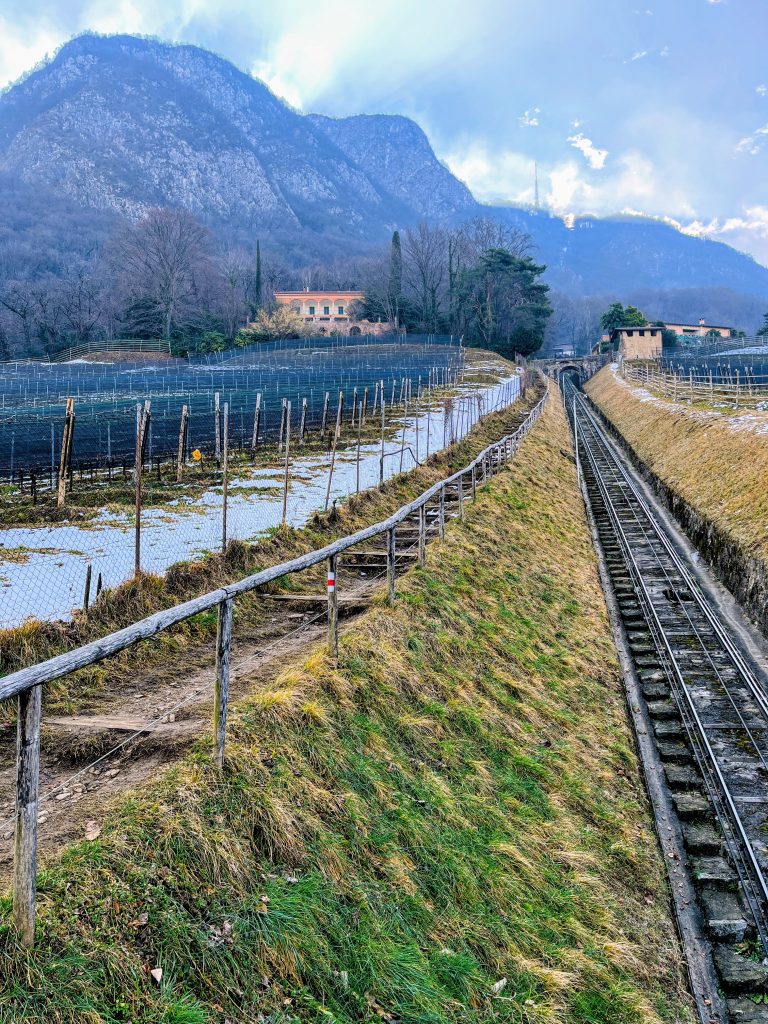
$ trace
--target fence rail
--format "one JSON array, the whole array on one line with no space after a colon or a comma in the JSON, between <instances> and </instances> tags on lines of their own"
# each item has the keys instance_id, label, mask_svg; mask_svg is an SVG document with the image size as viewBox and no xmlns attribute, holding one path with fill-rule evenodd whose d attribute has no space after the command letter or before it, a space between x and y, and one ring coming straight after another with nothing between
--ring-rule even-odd
<instances>
[{"instance_id":1,"label":"fence rail","mask_svg":"<svg viewBox=\"0 0 768 1024\"><path fill-rule=\"evenodd\" d=\"M768 375L756 375L745 369L733 369L724 380L722 372L717 375L712 371L692 370L680 374L660 369L649 364L634 364L623 360L621 364L621 376L628 381L645 387L675 401L702 401L711 404L730 405L737 409L741 407L753 407L768 400Z\"/></svg>"},{"instance_id":2,"label":"fence rail","mask_svg":"<svg viewBox=\"0 0 768 1024\"><path fill-rule=\"evenodd\" d=\"M338 555L374 537L385 536L388 603L394 603L396 595L397 526L415 514L418 518L418 555L420 564L424 563L428 504L434 503L441 538L444 533L447 488L455 487L460 516L466 494L475 497L478 473L482 482L500 470L509 460L540 415L549 396L547 390L517 429L484 449L471 463L435 484L385 520L341 538L317 550L260 571L241 580L152 615L124 629L40 663L9 674L0 679L0 699L18 698L16 807L13 890L13 920L23 943L30 946L34 939L42 686L96 663L214 607L218 613L214 700L214 762L223 766L226 734L233 608L236 599L278 579L326 562L328 571L328 646L331 657L336 657L338 640L338 596L336 573Z\"/></svg>"}]
</instances>

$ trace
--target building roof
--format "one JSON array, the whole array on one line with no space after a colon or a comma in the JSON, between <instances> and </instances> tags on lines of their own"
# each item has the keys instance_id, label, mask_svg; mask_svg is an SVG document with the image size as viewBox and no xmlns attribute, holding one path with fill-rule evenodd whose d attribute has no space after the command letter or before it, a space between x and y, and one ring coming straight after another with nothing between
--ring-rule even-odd
<instances>
[{"instance_id":1,"label":"building roof","mask_svg":"<svg viewBox=\"0 0 768 1024\"><path fill-rule=\"evenodd\" d=\"M328 296L337 295L356 296L365 297L363 291L340 288L329 288L325 289L315 289L311 290L307 289L289 291L275 290L275 296L284 296L308 298L314 296Z\"/></svg>"}]
</instances>

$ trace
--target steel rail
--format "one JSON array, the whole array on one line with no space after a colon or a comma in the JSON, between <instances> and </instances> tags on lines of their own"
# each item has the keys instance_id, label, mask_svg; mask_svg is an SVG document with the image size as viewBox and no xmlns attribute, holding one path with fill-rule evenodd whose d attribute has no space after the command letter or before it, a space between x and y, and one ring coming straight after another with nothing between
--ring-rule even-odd
<instances>
[{"instance_id":1,"label":"steel rail","mask_svg":"<svg viewBox=\"0 0 768 1024\"><path fill-rule=\"evenodd\" d=\"M628 515L641 532L649 552L670 584L676 587L658 551L656 542L661 541L663 550L684 582L695 583L655 522L647 504L617 458L601 426L583 398L569 386L566 393L573 392L575 424L581 414L580 439L613 531L618 541L662 666L671 683L673 692L714 807L721 824L764 948L768 951L768 922L765 909L768 902L768 882L758 860L737 805L688 688L679 662L666 628L659 618L654 601L646 583L647 570L639 565L613 495L605 478L609 473L614 487L618 487ZM765 759L700 633L683 602L681 609L710 664L722 691L732 706L760 761L765 765ZM722 631L700 589L694 584L690 589L695 602L719 641ZM750 680L757 684L751 672L743 674L737 670L744 660L739 657L734 662L738 675L752 691ZM607 465L600 466L596 450L600 452ZM635 501L635 508L626 496L627 489ZM768 722L762 700L759 705ZM638 505L644 521L638 514Z\"/></svg>"}]
</instances>

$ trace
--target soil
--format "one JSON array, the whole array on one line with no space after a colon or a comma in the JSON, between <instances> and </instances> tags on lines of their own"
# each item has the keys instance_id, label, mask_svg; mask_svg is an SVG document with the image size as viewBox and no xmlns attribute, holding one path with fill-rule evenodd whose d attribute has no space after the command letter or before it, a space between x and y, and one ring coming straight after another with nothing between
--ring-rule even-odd
<instances>
[{"instance_id":1,"label":"soil","mask_svg":"<svg viewBox=\"0 0 768 1024\"><path fill-rule=\"evenodd\" d=\"M159 776L212 726L215 644L211 642L186 651L159 679L157 671L137 675L131 687L99 696L98 715L43 716L40 780L39 846L41 867L64 846L92 834L115 796ZM230 695L234 698L269 687L286 667L326 637L325 604L298 612L293 602L272 601L269 616L255 629L247 622L235 630L230 673ZM4 766L0 771L0 881L9 881L13 859L15 776L15 731L0 724L0 749ZM339 574L339 591L349 597L354 592L354 603L340 602L340 613L348 623L359 615L383 584L379 579L361 581L358 572ZM151 725L158 728L135 734Z\"/></svg>"}]
</instances>

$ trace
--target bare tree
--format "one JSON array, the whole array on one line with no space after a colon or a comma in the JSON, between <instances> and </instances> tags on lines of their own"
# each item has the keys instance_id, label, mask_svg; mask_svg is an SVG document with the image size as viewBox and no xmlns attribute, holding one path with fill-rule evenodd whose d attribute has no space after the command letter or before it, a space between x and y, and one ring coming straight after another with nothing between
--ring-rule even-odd
<instances>
[{"instance_id":1,"label":"bare tree","mask_svg":"<svg viewBox=\"0 0 768 1024\"><path fill-rule=\"evenodd\" d=\"M250 259L243 250L226 248L219 255L218 264L223 280L222 311L226 336L231 340L248 319L247 296L249 281Z\"/></svg>"},{"instance_id":2,"label":"bare tree","mask_svg":"<svg viewBox=\"0 0 768 1024\"><path fill-rule=\"evenodd\" d=\"M424 328L430 332L437 332L439 328L439 317L441 310L442 291L446 273L447 235L443 229L434 227L422 221L415 229L405 231L403 248L404 282L414 293Z\"/></svg>"},{"instance_id":3,"label":"bare tree","mask_svg":"<svg viewBox=\"0 0 768 1024\"><path fill-rule=\"evenodd\" d=\"M138 224L125 227L113 245L112 260L124 281L136 308L143 311L140 319L148 324L155 318L165 339L169 339L181 320L197 310L200 279L212 272L209 232L186 210L157 209L152 211Z\"/></svg>"},{"instance_id":4,"label":"bare tree","mask_svg":"<svg viewBox=\"0 0 768 1024\"><path fill-rule=\"evenodd\" d=\"M82 267L78 267L62 282L61 295L61 307L64 323L78 343L85 343L92 339L102 327L102 290L98 281Z\"/></svg>"}]
</instances>

